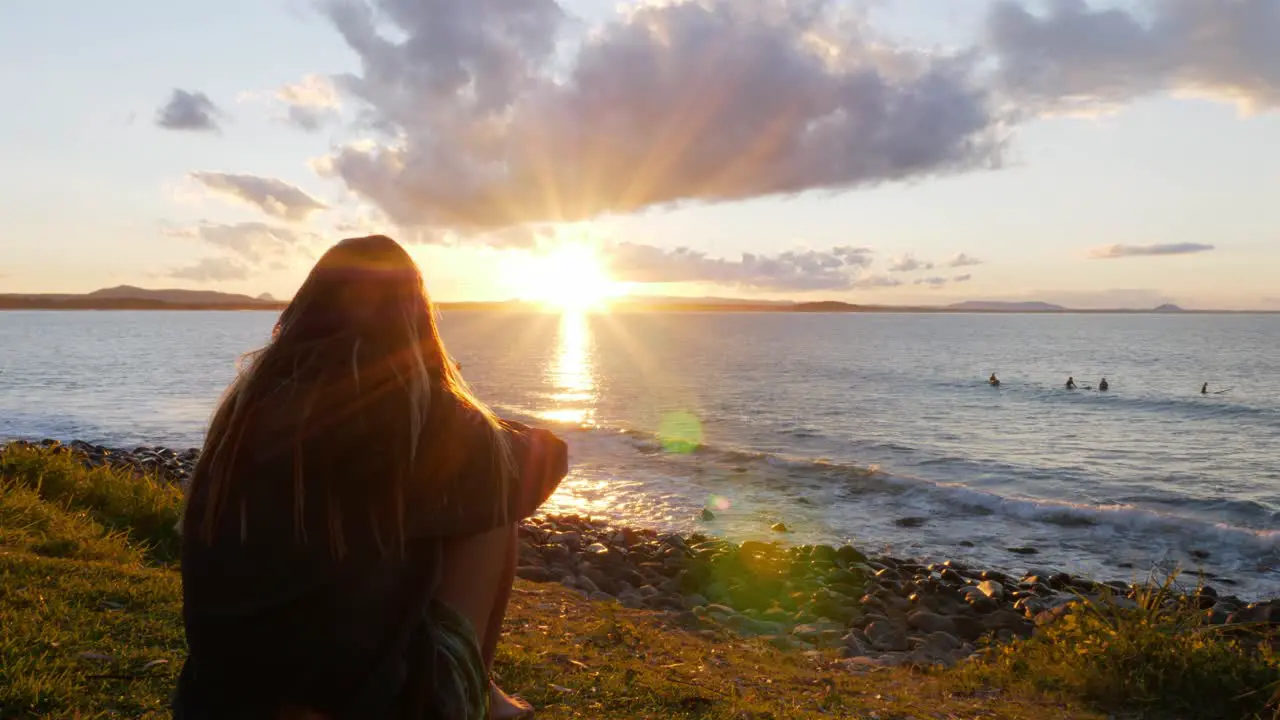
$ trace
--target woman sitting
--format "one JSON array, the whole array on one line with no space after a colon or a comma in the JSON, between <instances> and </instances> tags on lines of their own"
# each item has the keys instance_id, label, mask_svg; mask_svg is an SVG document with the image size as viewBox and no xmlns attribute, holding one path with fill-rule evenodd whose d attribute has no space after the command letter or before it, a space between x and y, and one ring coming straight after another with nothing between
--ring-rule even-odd
<instances>
[{"instance_id":1,"label":"woman sitting","mask_svg":"<svg viewBox=\"0 0 1280 720\"><path fill-rule=\"evenodd\" d=\"M255 355L227 393L213 419L189 492L182 562L185 628L190 651L175 697L176 718L412 718L473 719L519 717L532 711L527 704L503 693L489 677L514 575L518 523L548 498L567 471L566 446L550 433L498 419L472 395L444 349L420 272L403 248L385 236L344 240L323 256L279 319L269 344Z\"/></svg>"}]
</instances>

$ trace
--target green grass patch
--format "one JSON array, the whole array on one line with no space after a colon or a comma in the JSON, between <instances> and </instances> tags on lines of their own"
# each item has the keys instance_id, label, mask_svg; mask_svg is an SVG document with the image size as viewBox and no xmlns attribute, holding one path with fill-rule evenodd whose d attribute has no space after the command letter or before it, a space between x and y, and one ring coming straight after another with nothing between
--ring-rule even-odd
<instances>
[{"instance_id":1,"label":"green grass patch","mask_svg":"<svg viewBox=\"0 0 1280 720\"><path fill-rule=\"evenodd\" d=\"M142 561L142 554L127 542L127 533L108 531L86 511L72 511L61 509L43 500L36 491L7 480L0 479L0 548L22 550L36 555L80 560L113 562L119 564L133 564Z\"/></svg>"},{"instance_id":2,"label":"green grass patch","mask_svg":"<svg viewBox=\"0 0 1280 720\"><path fill-rule=\"evenodd\" d=\"M1137 596L1137 607L1125 607L1106 597L1096 602L1082 602L1057 621L1026 641L989 649L984 662L967 664L960 672L978 686L1025 687L1050 696L1076 698L1102 710L1119 713L1138 712L1143 718L1193 718L1212 720L1279 718L1280 656L1275 650L1274 629L1211 625L1194 603L1171 591L1176 577L1171 575L1165 583Z\"/></svg>"},{"instance_id":3,"label":"green grass patch","mask_svg":"<svg viewBox=\"0 0 1280 720\"><path fill-rule=\"evenodd\" d=\"M70 453L38 448L9 446L0 455L0 477L7 487L25 488L36 492L40 498L55 506L83 513L108 530L125 534L134 545L142 548L156 561L174 561L180 556L180 536L175 526L182 515L182 495L179 489L154 477L106 467L86 467L83 459Z\"/></svg>"}]
</instances>

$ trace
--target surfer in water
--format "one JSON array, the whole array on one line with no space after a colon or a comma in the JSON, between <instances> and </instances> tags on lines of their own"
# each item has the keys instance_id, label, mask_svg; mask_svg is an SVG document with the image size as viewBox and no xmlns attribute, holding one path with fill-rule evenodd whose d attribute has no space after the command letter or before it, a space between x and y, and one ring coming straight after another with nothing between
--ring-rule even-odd
<instances>
[{"instance_id":1,"label":"surfer in water","mask_svg":"<svg viewBox=\"0 0 1280 720\"><path fill-rule=\"evenodd\" d=\"M1074 381L1073 377L1069 377L1066 383L1065 387L1069 390L1073 390L1078 389Z\"/></svg>"},{"instance_id":2,"label":"surfer in water","mask_svg":"<svg viewBox=\"0 0 1280 720\"><path fill-rule=\"evenodd\" d=\"M1206 395L1208 394L1208 390L1207 389L1208 384L1206 381L1202 386L1201 393L1202 395Z\"/></svg>"},{"instance_id":3,"label":"surfer in water","mask_svg":"<svg viewBox=\"0 0 1280 720\"><path fill-rule=\"evenodd\" d=\"M996 387L1000 386L1001 382L997 377L995 373L992 373L989 379L989 385Z\"/></svg>"},{"instance_id":4,"label":"surfer in water","mask_svg":"<svg viewBox=\"0 0 1280 720\"><path fill-rule=\"evenodd\" d=\"M1098 386L1098 390L1104 392L1109 389L1109 385L1106 379L1102 378Z\"/></svg>"}]
</instances>

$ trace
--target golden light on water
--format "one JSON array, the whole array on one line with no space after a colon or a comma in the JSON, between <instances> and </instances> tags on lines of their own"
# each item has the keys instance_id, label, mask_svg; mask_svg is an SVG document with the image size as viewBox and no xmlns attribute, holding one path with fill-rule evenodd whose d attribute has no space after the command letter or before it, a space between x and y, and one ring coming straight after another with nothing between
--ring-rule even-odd
<instances>
[{"instance_id":1,"label":"golden light on water","mask_svg":"<svg viewBox=\"0 0 1280 720\"><path fill-rule=\"evenodd\" d=\"M594 362L594 345L588 316L583 312L566 312L560 316L556 356L547 371L547 381L552 390L550 397L554 407L540 413L544 418L557 422L585 425L593 424L597 398Z\"/></svg>"}]
</instances>

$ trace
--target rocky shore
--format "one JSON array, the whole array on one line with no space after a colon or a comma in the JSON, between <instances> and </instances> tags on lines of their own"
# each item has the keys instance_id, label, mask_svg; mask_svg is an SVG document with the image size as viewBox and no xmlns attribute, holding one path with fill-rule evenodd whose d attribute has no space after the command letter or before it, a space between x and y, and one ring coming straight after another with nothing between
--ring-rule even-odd
<instances>
[{"instance_id":1,"label":"rocky shore","mask_svg":"<svg viewBox=\"0 0 1280 720\"><path fill-rule=\"evenodd\" d=\"M571 515L530 519L521 524L517 576L533 582L557 582L598 601L671 613L694 632L758 637L781 648L801 650L840 649L852 669L897 665L952 665L990 643L1026 637L1064 615L1072 604L1091 603L1134 609L1149 589L1120 582L1100 583L1047 569L1030 568L1016 574L971 567L956 561L929 562L883 556L869 557L853 546L795 545L750 541L739 544L697 533L685 536L611 525L603 520ZM188 481L200 451L145 447L122 451L77 441L64 446L52 440L18 445L36 445L72 453L88 467L109 466L158 476L177 485ZM1249 603L1206 584L1166 596L1162 602L1194 606L1213 625L1280 625L1280 600Z\"/></svg>"}]
</instances>

